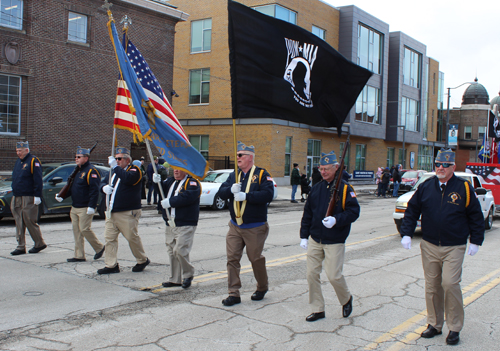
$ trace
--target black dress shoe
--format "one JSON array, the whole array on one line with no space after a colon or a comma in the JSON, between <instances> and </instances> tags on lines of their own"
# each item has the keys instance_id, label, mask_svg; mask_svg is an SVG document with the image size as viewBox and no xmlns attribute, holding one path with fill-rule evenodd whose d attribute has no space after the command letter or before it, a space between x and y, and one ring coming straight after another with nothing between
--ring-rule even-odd
<instances>
[{"instance_id":1,"label":"black dress shoe","mask_svg":"<svg viewBox=\"0 0 500 351\"><path fill-rule=\"evenodd\" d=\"M319 319L325 318L325 312L319 312L315 313L312 313L308 316L306 317L306 321L311 322L315 321Z\"/></svg>"},{"instance_id":2,"label":"black dress shoe","mask_svg":"<svg viewBox=\"0 0 500 351\"><path fill-rule=\"evenodd\" d=\"M97 273L102 275L103 274L109 274L116 273L120 273L119 265L117 264L115 267L111 268L105 267L101 269L98 270Z\"/></svg>"},{"instance_id":3,"label":"black dress shoe","mask_svg":"<svg viewBox=\"0 0 500 351\"><path fill-rule=\"evenodd\" d=\"M252 294L251 299L251 300L258 301L263 299L268 290L264 290L266 291L256 291Z\"/></svg>"},{"instance_id":4,"label":"black dress shoe","mask_svg":"<svg viewBox=\"0 0 500 351\"><path fill-rule=\"evenodd\" d=\"M343 304L342 311L343 317L345 318L349 317L349 316L352 312L352 303L353 299L352 294L348 302L344 305Z\"/></svg>"},{"instance_id":5,"label":"black dress shoe","mask_svg":"<svg viewBox=\"0 0 500 351\"><path fill-rule=\"evenodd\" d=\"M94 260L96 260L100 259L103 255L103 254L105 251L105 246L103 246L102 250L98 252L94 255Z\"/></svg>"},{"instance_id":6,"label":"black dress shoe","mask_svg":"<svg viewBox=\"0 0 500 351\"><path fill-rule=\"evenodd\" d=\"M73 258L69 258L68 257L67 262L84 262L87 260L85 259Z\"/></svg>"},{"instance_id":7,"label":"black dress shoe","mask_svg":"<svg viewBox=\"0 0 500 351\"><path fill-rule=\"evenodd\" d=\"M16 256L14 255L19 255L26 254L26 251L24 250L15 249L15 250L10 253L10 254Z\"/></svg>"},{"instance_id":8,"label":"black dress shoe","mask_svg":"<svg viewBox=\"0 0 500 351\"><path fill-rule=\"evenodd\" d=\"M144 270L146 266L150 264L150 260L147 258L146 262L145 262L141 264L137 264L132 268L132 272L140 272Z\"/></svg>"},{"instance_id":9,"label":"black dress shoe","mask_svg":"<svg viewBox=\"0 0 500 351\"><path fill-rule=\"evenodd\" d=\"M191 283L193 279L193 277L188 277L190 278L185 278L182 283L182 288L186 289L190 287L191 285Z\"/></svg>"},{"instance_id":10,"label":"black dress shoe","mask_svg":"<svg viewBox=\"0 0 500 351\"><path fill-rule=\"evenodd\" d=\"M459 332L450 331L446 339L446 343L449 345L454 345L458 344L459 340Z\"/></svg>"},{"instance_id":11,"label":"black dress shoe","mask_svg":"<svg viewBox=\"0 0 500 351\"><path fill-rule=\"evenodd\" d=\"M164 287L177 287L182 285L183 284L177 283L167 282L163 282L162 285Z\"/></svg>"},{"instance_id":12,"label":"black dress shoe","mask_svg":"<svg viewBox=\"0 0 500 351\"><path fill-rule=\"evenodd\" d=\"M233 306L233 305L241 303L241 298L239 297L232 296L228 296L226 299L222 300L222 304L226 306Z\"/></svg>"},{"instance_id":13,"label":"black dress shoe","mask_svg":"<svg viewBox=\"0 0 500 351\"><path fill-rule=\"evenodd\" d=\"M47 245L44 245L38 248L34 247L29 250L29 253L37 253L45 249L46 247L47 249Z\"/></svg>"},{"instance_id":14,"label":"black dress shoe","mask_svg":"<svg viewBox=\"0 0 500 351\"><path fill-rule=\"evenodd\" d=\"M428 324L427 329L421 333L421 337L426 338L432 338L437 335L441 335L443 331L439 331L435 328L432 325Z\"/></svg>"},{"instance_id":15,"label":"black dress shoe","mask_svg":"<svg viewBox=\"0 0 500 351\"><path fill-rule=\"evenodd\" d=\"M291 203L297 203L299 202L295 200L291 200Z\"/></svg>"}]
</instances>

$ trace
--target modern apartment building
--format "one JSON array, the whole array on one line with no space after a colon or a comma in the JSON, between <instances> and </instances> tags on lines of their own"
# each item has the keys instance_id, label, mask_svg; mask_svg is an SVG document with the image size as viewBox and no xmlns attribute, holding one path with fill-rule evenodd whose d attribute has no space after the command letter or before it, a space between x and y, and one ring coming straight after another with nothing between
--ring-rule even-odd
<instances>
[{"instance_id":1,"label":"modern apartment building","mask_svg":"<svg viewBox=\"0 0 500 351\"><path fill-rule=\"evenodd\" d=\"M351 141L346 160L349 170L374 170L379 166L389 166L403 161L403 142L406 150L405 159L406 167L420 168L430 166L429 159L439 142L431 137L437 132L437 97L433 94L429 95L429 81L439 75L439 63L426 57L426 46L401 32L391 33L387 24L355 6L333 7L319 0L304 1L290 0L277 0L271 4L258 0L243 0L241 3L267 14L296 24L321 37L348 59L374 72L347 118L339 139L334 128L323 128L271 119L254 118L237 121L237 139L256 147L256 164L268 169L279 184L288 184L292 163L298 163L304 173L310 174L312 167L318 163L321 152L334 151L341 155L348 133ZM174 65L174 89L179 96L173 99L173 107L191 141L208 159L212 167L218 168L215 159L222 157L234 160L228 51L227 2L211 0L176 0L174 5L190 15L189 21L177 25ZM429 121L429 113L434 108L434 121ZM433 93L438 94L439 90L434 88Z\"/></svg>"}]
</instances>

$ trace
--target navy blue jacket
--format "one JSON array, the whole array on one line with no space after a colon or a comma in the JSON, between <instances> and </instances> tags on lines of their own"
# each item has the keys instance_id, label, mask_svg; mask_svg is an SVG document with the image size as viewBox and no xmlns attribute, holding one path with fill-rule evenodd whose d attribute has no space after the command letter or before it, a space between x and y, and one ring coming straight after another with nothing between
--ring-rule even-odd
<instances>
[{"instance_id":1,"label":"navy blue jacket","mask_svg":"<svg viewBox=\"0 0 500 351\"><path fill-rule=\"evenodd\" d=\"M246 206L242 218L244 224L267 222L267 204L273 200L274 192L274 187L271 175L263 168L256 167L250 185L249 191L246 195ZM234 195L231 191L231 187L235 182L235 174L233 171L221 186L218 193L221 199L228 200L228 206L230 213L231 219L236 222L233 203L234 199ZM245 192L248 181L250 170L242 181L241 191ZM239 170L239 174L242 174L242 170ZM244 176L240 175L240 179Z\"/></svg>"},{"instance_id":2,"label":"navy blue jacket","mask_svg":"<svg viewBox=\"0 0 500 351\"><path fill-rule=\"evenodd\" d=\"M325 227L322 222L325 217L330 201L330 192L333 181L328 183L325 179L313 186L309 194L305 205L301 224L300 235L301 239L307 239L310 237L318 243L327 244L334 244L345 243L350 231L351 224L359 218L360 208L355 193L352 187L342 180L339 199L336 204L332 216L336 218L336 225L329 229Z\"/></svg>"},{"instance_id":3,"label":"navy blue jacket","mask_svg":"<svg viewBox=\"0 0 500 351\"><path fill-rule=\"evenodd\" d=\"M175 196L175 189L173 189L170 199L170 203L171 207L175 208L175 217L174 219L176 226L180 227L185 226L197 226L200 208L199 207L201 191L201 185L197 180L189 176L188 176L177 196ZM175 181L174 177L170 177L161 183L162 185L165 197L166 197L170 189L170 187L175 185ZM162 209L162 215L168 227L167 216L164 208ZM169 209L171 214L172 208Z\"/></svg>"},{"instance_id":4,"label":"navy blue jacket","mask_svg":"<svg viewBox=\"0 0 500 351\"><path fill-rule=\"evenodd\" d=\"M42 197L43 182L42 179L42 164L38 158L28 153L22 160L18 159L15 164L12 174L12 184L13 196L27 196Z\"/></svg>"},{"instance_id":5,"label":"navy blue jacket","mask_svg":"<svg viewBox=\"0 0 500 351\"><path fill-rule=\"evenodd\" d=\"M118 166L113 169L114 174L111 185L114 187L119 178L120 182L114 198L112 212L120 212L132 210L141 209L141 187L142 173L139 167L130 164L124 169ZM105 184L103 184L102 188Z\"/></svg>"},{"instance_id":6,"label":"navy blue jacket","mask_svg":"<svg viewBox=\"0 0 500 351\"><path fill-rule=\"evenodd\" d=\"M447 183L443 195L440 190L439 180L435 175L420 185L410 200L401 226L401 236L413 236L417 221L421 214L422 232L422 239L435 245L448 246L465 245L470 234L470 242L477 245L481 245L484 239L485 224L480 204L472 186L468 181L454 175Z\"/></svg>"},{"instance_id":7,"label":"navy blue jacket","mask_svg":"<svg viewBox=\"0 0 500 351\"><path fill-rule=\"evenodd\" d=\"M72 196L72 206L76 208L85 208L87 207L96 208L98 200L100 187L100 181L101 179L100 174L94 166L89 162L87 162L81 166L73 181L71 188L69 189L68 196Z\"/></svg>"}]
</instances>

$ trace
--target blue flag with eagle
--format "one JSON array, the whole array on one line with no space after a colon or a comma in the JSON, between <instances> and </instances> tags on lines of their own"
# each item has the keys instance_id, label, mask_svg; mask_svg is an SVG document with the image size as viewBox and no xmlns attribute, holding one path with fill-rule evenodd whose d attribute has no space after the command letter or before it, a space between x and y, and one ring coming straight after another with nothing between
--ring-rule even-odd
<instances>
[{"instance_id":1,"label":"blue flag with eagle","mask_svg":"<svg viewBox=\"0 0 500 351\"><path fill-rule=\"evenodd\" d=\"M486 137L486 134L484 134L483 139L483 143L480 149L478 154L478 158L484 163L488 163L490 159L490 150L489 143Z\"/></svg>"},{"instance_id":2,"label":"blue flag with eagle","mask_svg":"<svg viewBox=\"0 0 500 351\"><path fill-rule=\"evenodd\" d=\"M204 157L193 147L176 117L158 81L141 54L129 39L123 41L124 46L120 45L120 40L117 33L114 21L109 21L108 26L111 38L117 57L122 78L126 84L126 97L132 101L133 107L142 136L151 140L165 160L174 168L182 170L200 180L205 176L208 170L208 165Z\"/></svg>"}]
</instances>

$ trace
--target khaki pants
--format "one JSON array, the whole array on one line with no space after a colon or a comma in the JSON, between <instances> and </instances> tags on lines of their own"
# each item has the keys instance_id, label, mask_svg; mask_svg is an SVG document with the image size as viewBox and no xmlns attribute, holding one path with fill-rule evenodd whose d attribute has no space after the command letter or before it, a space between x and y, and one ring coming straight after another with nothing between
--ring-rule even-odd
<instances>
[{"instance_id":1,"label":"khaki pants","mask_svg":"<svg viewBox=\"0 0 500 351\"><path fill-rule=\"evenodd\" d=\"M117 264L118 237L121 232L128 241L130 249L139 264L143 264L147 261L147 257L145 254L141 239L138 234L138 223L142 213L141 209L129 211L117 212L111 212L111 218L107 218L105 224L105 231L104 235L105 239L105 266L109 268L114 268Z\"/></svg>"},{"instance_id":2,"label":"khaki pants","mask_svg":"<svg viewBox=\"0 0 500 351\"><path fill-rule=\"evenodd\" d=\"M257 282L257 291L268 291L268 280L265 257L261 255L269 232L269 226L266 221L264 225L254 228L246 229L242 229L229 222L229 230L226 237L227 264L228 278L228 291L230 296L240 297L239 289L241 288L240 271L241 266L240 262L245 246L248 258L251 262L254 275Z\"/></svg>"},{"instance_id":3,"label":"khaki pants","mask_svg":"<svg viewBox=\"0 0 500 351\"><path fill-rule=\"evenodd\" d=\"M11 202L11 211L15 220L16 226L16 239L18 243L17 250L26 250L25 232L27 228L34 243L34 248L39 248L45 245L37 220L39 208L39 206L34 204L34 196L13 196Z\"/></svg>"},{"instance_id":4,"label":"khaki pants","mask_svg":"<svg viewBox=\"0 0 500 351\"><path fill-rule=\"evenodd\" d=\"M341 305L345 305L349 300L351 296L344 277L342 273L344 260L345 248L345 244L319 244L311 238L308 240L307 263L307 278L309 289L309 303L313 313L324 312L325 308L324 298L322 294L320 276L322 269L322 264L324 259L325 272L337 295L339 301Z\"/></svg>"},{"instance_id":5,"label":"khaki pants","mask_svg":"<svg viewBox=\"0 0 500 351\"><path fill-rule=\"evenodd\" d=\"M169 227L167 225L165 234L167 250L169 255L171 272L169 282L180 284L183 279L189 278L194 276L194 267L189 260L189 254L193 244L194 234L197 226Z\"/></svg>"},{"instance_id":6,"label":"khaki pants","mask_svg":"<svg viewBox=\"0 0 500 351\"><path fill-rule=\"evenodd\" d=\"M91 227L93 215L87 215L87 208L78 208L72 207L70 214L75 242L75 250L74 257L80 259L85 259L84 240L85 238L92 247L96 253L101 251L105 246L99 241Z\"/></svg>"},{"instance_id":7,"label":"khaki pants","mask_svg":"<svg viewBox=\"0 0 500 351\"><path fill-rule=\"evenodd\" d=\"M425 278L425 295L427 311L427 322L433 326L439 331L441 331L444 323L444 317L446 313L446 323L450 331L460 332L463 326L464 316L463 299L460 284L462 272L462 266L466 249L466 245L452 246L437 246L422 239L421 244L421 254Z\"/></svg>"}]
</instances>

